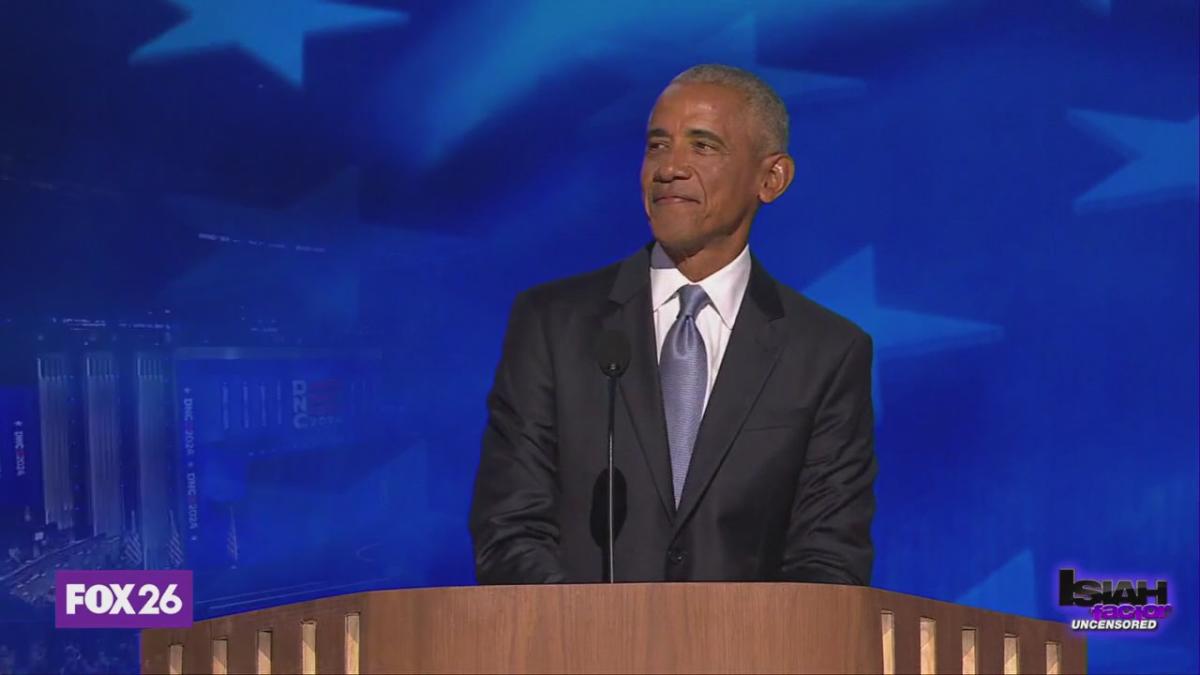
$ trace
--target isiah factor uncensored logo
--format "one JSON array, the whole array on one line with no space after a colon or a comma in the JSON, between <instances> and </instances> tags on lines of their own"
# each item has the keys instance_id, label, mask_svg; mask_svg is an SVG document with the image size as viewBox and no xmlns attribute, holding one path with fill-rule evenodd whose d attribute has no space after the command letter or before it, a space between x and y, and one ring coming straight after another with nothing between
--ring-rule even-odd
<instances>
[{"instance_id":1,"label":"isiah factor uncensored logo","mask_svg":"<svg viewBox=\"0 0 1200 675\"><path fill-rule=\"evenodd\" d=\"M1065 607L1070 606L1087 607L1090 617L1071 620L1072 630L1121 631L1149 631L1157 629L1159 620L1171 615L1172 607L1168 603L1168 583L1164 580L1157 580L1152 587L1146 580L1105 580L1075 579L1075 569L1059 569L1059 605Z\"/></svg>"}]
</instances>

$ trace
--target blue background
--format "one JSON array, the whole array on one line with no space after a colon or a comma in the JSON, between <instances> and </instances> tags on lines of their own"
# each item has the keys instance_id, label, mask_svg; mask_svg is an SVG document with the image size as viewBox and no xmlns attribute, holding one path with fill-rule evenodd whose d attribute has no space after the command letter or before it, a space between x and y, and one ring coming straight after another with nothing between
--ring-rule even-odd
<instances>
[{"instance_id":1,"label":"blue background","mask_svg":"<svg viewBox=\"0 0 1200 675\"><path fill-rule=\"evenodd\" d=\"M207 458L217 488L202 488L216 530L178 533L183 567L196 568L198 616L205 617L358 589L474 583L465 519L491 376L512 296L529 285L611 263L649 240L637 182L646 116L661 86L689 64L718 61L752 69L778 88L790 108L796 183L756 221L750 247L777 278L858 322L875 337L879 464L875 586L1061 621L1078 615L1057 608L1057 568L1070 563L1097 577L1169 578L1175 614L1153 635L1091 635L1093 672L1197 672L1198 465L1198 9L1195 0L974 0L711 2L467 2L268 0L67 1L0 4L0 393L0 423L36 409L38 357L111 353L120 367L127 530L96 534L83 510L71 529L43 524L38 490L12 481L11 446L0 445L0 668L135 669L129 633L57 632L37 574L56 565L147 566L127 550L160 514L139 513L132 357L141 350L170 359L172 439L177 439L182 388L244 373L354 380L371 364L364 402L313 443L282 436L240 435ZM169 518L184 523L181 442L170 444ZM258 349L240 366L185 356L195 347ZM73 474L80 501L87 495L86 467ZM86 428L72 452L86 459Z\"/></svg>"}]
</instances>

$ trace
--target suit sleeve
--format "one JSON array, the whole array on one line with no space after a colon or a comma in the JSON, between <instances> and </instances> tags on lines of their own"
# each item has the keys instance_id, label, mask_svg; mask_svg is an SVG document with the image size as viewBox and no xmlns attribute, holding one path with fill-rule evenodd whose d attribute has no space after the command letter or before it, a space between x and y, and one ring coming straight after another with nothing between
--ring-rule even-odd
<instances>
[{"instance_id":1,"label":"suit sleeve","mask_svg":"<svg viewBox=\"0 0 1200 675\"><path fill-rule=\"evenodd\" d=\"M481 584L521 584L566 582L566 575L557 556L559 533L556 520L557 484L557 446L553 364L543 324L529 293L522 293L514 303L494 383L487 400L488 417L482 441L481 457L475 482L469 522L474 548L477 579Z\"/></svg>"},{"instance_id":2,"label":"suit sleeve","mask_svg":"<svg viewBox=\"0 0 1200 675\"><path fill-rule=\"evenodd\" d=\"M872 341L865 333L859 333L838 365L818 407L804 465L800 472L780 570L782 578L795 581L863 585L869 585L873 558L870 529L875 507L873 484L877 469L874 453L874 423L871 391Z\"/></svg>"}]
</instances>

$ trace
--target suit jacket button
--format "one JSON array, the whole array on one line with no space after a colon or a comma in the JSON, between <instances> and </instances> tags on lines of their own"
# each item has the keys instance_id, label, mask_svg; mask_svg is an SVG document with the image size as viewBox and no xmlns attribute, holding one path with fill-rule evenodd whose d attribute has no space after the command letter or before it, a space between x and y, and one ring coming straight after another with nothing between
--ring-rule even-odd
<instances>
[{"instance_id":1,"label":"suit jacket button","mask_svg":"<svg viewBox=\"0 0 1200 675\"><path fill-rule=\"evenodd\" d=\"M668 550L668 559L671 564L677 565L682 563L686 556L685 551L677 548L672 548Z\"/></svg>"}]
</instances>

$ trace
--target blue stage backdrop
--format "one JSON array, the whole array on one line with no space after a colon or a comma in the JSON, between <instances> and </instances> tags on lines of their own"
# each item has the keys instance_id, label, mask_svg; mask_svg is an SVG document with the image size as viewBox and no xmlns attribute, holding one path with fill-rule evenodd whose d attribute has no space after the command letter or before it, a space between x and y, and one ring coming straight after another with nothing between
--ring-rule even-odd
<instances>
[{"instance_id":1,"label":"blue stage backdrop","mask_svg":"<svg viewBox=\"0 0 1200 675\"><path fill-rule=\"evenodd\" d=\"M57 567L194 568L199 618L362 589L475 583L465 519L492 375L512 297L526 286L614 262L650 239L637 182L646 115L663 84L688 65L716 61L753 69L778 89L791 109L795 185L756 222L750 248L778 278L857 322L874 336L879 473L874 584L884 588L1060 621L1056 570L1068 564L1099 575L1168 578L1175 612L1154 635L1091 636L1094 672L1197 671L1198 594L1198 9L1196 0L827 0L729 1L69 0L0 4L0 584L0 672L136 669L131 633L53 630L51 581ZM119 464L120 479L90 471L101 461Z\"/></svg>"}]
</instances>

